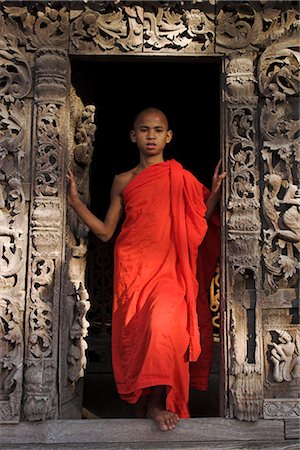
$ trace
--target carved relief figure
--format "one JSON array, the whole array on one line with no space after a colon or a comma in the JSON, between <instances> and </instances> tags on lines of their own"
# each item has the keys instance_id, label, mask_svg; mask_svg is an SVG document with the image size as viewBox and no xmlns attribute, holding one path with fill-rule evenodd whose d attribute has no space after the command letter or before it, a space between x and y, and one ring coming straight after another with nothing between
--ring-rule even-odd
<instances>
[{"instance_id":1,"label":"carved relief figure","mask_svg":"<svg viewBox=\"0 0 300 450\"><path fill-rule=\"evenodd\" d=\"M300 188L296 185L287 183L279 174L274 173L265 176L266 183L263 194L263 211L269 224L269 228L264 230L264 251L265 263L270 274L267 278L271 286L276 290L278 287L274 280L274 276L279 276L283 274L285 279L293 277L300 265L297 255L300 249ZM282 191L285 192L282 199Z\"/></svg>"},{"instance_id":2,"label":"carved relief figure","mask_svg":"<svg viewBox=\"0 0 300 450\"><path fill-rule=\"evenodd\" d=\"M293 379L300 379L300 332L297 331L295 341L293 338L287 331L281 330L275 330L278 336L279 343L273 342L271 343L272 347L270 359L273 364L273 377L276 382L290 381Z\"/></svg>"}]
</instances>

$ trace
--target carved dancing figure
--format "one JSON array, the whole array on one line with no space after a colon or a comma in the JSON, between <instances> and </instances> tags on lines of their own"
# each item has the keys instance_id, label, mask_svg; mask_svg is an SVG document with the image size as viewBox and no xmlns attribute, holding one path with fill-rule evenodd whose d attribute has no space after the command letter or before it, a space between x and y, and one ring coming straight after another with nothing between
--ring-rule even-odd
<instances>
[{"instance_id":1,"label":"carved dancing figure","mask_svg":"<svg viewBox=\"0 0 300 450\"><path fill-rule=\"evenodd\" d=\"M295 344L291 335L285 331L279 330L275 330L278 335L279 344L272 342L273 349L271 351L271 356L270 358L274 365L273 374L274 380L278 382L291 381L292 377L291 373L296 363L292 364L293 360L293 356L296 348Z\"/></svg>"}]
</instances>

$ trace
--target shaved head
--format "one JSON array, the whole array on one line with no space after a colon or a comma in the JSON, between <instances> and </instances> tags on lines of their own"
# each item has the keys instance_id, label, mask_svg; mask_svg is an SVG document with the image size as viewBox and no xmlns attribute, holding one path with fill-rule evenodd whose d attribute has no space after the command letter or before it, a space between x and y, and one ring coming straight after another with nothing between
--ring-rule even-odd
<instances>
[{"instance_id":1,"label":"shaved head","mask_svg":"<svg viewBox=\"0 0 300 450\"><path fill-rule=\"evenodd\" d=\"M165 124L167 129L169 129L169 126L167 117L160 109L152 107L150 107L143 110L139 113L137 115L134 120L134 122L133 126L135 130L140 123L143 118L144 117L149 114L155 114L160 116L162 120Z\"/></svg>"}]
</instances>

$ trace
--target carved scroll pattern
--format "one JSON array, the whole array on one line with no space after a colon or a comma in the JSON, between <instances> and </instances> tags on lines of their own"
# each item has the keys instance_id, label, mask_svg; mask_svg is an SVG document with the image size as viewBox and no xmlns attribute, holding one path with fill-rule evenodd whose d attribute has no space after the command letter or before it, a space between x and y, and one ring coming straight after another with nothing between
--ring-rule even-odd
<instances>
[{"instance_id":1,"label":"carved scroll pattern","mask_svg":"<svg viewBox=\"0 0 300 450\"><path fill-rule=\"evenodd\" d=\"M227 103L227 125L228 135L227 139L228 163L227 173L229 173L228 185L227 236L228 241L227 254L228 299L229 323L229 347L228 352L230 373L229 378L230 414L242 420L254 421L261 415L263 399L260 360L259 319L253 326L252 334L255 341L252 360L248 362L247 343L248 317L250 306L245 300L248 294L246 289L247 279L250 273L254 283L259 283L260 274L259 241L260 234L258 172L256 152L257 138L256 132L257 98L255 94L254 64L256 57L256 53L250 52L231 54L227 61L226 70L226 86L225 99ZM255 302L251 307L257 312Z\"/></svg>"},{"instance_id":2,"label":"carved scroll pattern","mask_svg":"<svg viewBox=\"0 0 300 450\"><path fill-rule=\"evenodd\" d=\"M262 195L262 210L264 218L264 241L262 250L264 266L265 287L274 291L281 287L296 287L299 279L300 224L300 200L299 177L300 173L299 132L300 125L299 114L299 71L300 53L296 49L297 40L291 36L288 40L269 47L262 55L259 62L259 88L265 99L262 105L260 125L262 137L262 148L261 152L264 163L264 173L265 185Z\"/></svg>"},{"instance_id":3,"label":"carved scroll pattern","mask_svg":"<svg viewBox=\"0 0 300 450\"><path fill-rule=\"evenodd\" d=\"M33 6L3 6L3 23L5 35L17 40L23 45L25 45L27 50L33 50L44 47L66 48L68 44L69 20L69 15L65 8L57 9L37 3Z\"/></svg>"},{"instance_id":4,"label":"carved scroll pattern","mask_svg":"<svg viewBox=\"0 0 300 450\"><path fill-rule=\"evenodd\" d=\"M180 51L198 53L213 52L214 48L215 35L214 12L214 8L206 2L198 4L197 7L191 8L187 5L180 8L176 4L162 7L157 7L157 2L149 2L145 4L144 23L144 52L153 51Z\"/></svg>"},{"instance_id":5,"label":"carved scroll pattern","mask_svg":"<svg viewBox=\"0 0 300 450\"><path fill-rule=\"evenodd\" d=\"M266 2L234 1L230 2L224 1L218 1L217 6L217 20L216 49L219 52L231 53L232 50L265 47L278 40L285 35L295 33L299 22L299 11L296 10L292 2L286 2L283 8L279 7L272 2Z\"/></svg>"},{"instance_id":6,"label":"carved scroll pattern","mask_svg":"<svg viewBox=\"0 0 300 450\"><path fill-rule=\"evenodd\" d=\"M60 333L64 343L61 347L61 378L60 408L62 416L64 412L64 405L76 396L76 382L83 376L86 365L86 357L85 353L87 346L85 339L87 335L89 325L86 316L90 306L88 293L85 284L85 278L88 229L83 224L71 208L68 209L66 248L67 263L63 275L63 284L64 288L63 297L68 300L61 305L61 316L68 319L62 321ZM82 201L87 204L89 203L89 180L90 166L94 149L93 145L96 131L95 118L95 105L84 105L72 86L71 88L70 99L70 131L69 162L77 181L77 185Z\"/></svg>"},{"instance_id":7,"label":"carved scroll pattern","mask_svg":"<svg viewBox=\"0 0 300 450\"><path fill-rule=\"evenodd\" d=\"M300 418L300 404L298 400L292 399L271 399L264 402L263 416L265 419L284 418Z\"/></svg>"},{"instance_id":8,"label":"carved scroll pattern","mask_svg":"<svg viewBox=\"0 0 300 450\"><path fill-rule=\"evenodd\" d=\"M25 200L22 182L22 165L24 154L25 126L25 104L24 99L31 89L31 72L26 58L15 45L2 37L0 41L0 421L7 422L14 422L19 421L22 393L23 355L24 344L23 339L23 316L25 297L26 231L27 224L26 219Z\"/></svg>"},{"instance_id":9,"label":"carved scroll pattern","mask_svg":"<svg viewBox=\"0 0 300 450\"><path fill-rule=\"evenodd\" d=\"M215 343L220 341L220 266L219 262L216 268L215 273L210 285L209 299L210 309L212 316L213 334Z\"/></svg>"},{"instance_id":10,"label":"carved scroll pattern","mask_svg":"<svg viewBox=\"0 0 300 450\"><path fill-rule=\"evenodd\" d=\"M230 244L233 248L230 254L230 260L235 272L244 272L247 268L257 274L259 262L259 257L257 253L260 230L260 222L258 213L259 205L259 196L256 151L256 118L257 98L254 94L255 79L253 75L255 54L249 53L238 56L234 56L229 60L226 70L226 83L227 87L226 98L228 105L228 128L230 135L228 144L229 150L230 172L230 184L228 206L229 213L228 218L228 236Z\"/></svg>"},{"instance_id":11,"label":"carved scroll pattern","mask_svg":"<svg viewBox=\"0 0 300 450\"><path fill-rule=\"evenodd\" d=\"M139 6L113 6L107 3L106 7L95 10L85 7L84 11L78 10L72 10L70 17L71 21L70 32L70 49L71 53L77 53L110 52L119 53L131 51L142 51L143 9Z\"/></svg>"},{"instance_id":12,"label":"carved scroll pattern","mask_svg":"<svg viewBox=\"0 0 300 450\"><path fill-rule=\"evenodd\" d=\"M66 144L66 137L63 125L66 120L66 100L69 75L69 68L66 54L61 50L38 50L36 57L36 66L35 89L34 95L35 103L34 113L36 118L34 132L33 180L32 191L30 248L31 271L29 276L27 308L26 312L27 322L27 330L24 405L24 416L30 420L38 420L56 417L57 411L57 385L58 307L60 295L61 261L64 239L63 235L64 223L64 187L63 178L64 156Z\"/></svg>"}]
</instances>

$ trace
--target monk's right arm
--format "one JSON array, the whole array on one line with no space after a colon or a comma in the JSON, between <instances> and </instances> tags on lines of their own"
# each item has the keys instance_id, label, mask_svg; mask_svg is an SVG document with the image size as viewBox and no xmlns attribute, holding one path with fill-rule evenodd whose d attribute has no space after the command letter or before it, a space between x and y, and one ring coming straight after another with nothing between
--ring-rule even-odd
<instances>
[{"instance_id":1,"label":"monk's right arm","mask_svg":"<svg viewBox=\"0 0 300 450\"><path fill-rule=\"evenodd\" d=\"M74 210L78 216L95 235L104 242L108 241L112 236L115 231L118 222L122 214L122 206L121 193L119 189L118 183L114 180L111 193L111 202L104 221L102 221L95 216L80 199L78 193L75 178L72 172L68 171L67 177L68 185L68 203Z\"/></svg>"}]
</instances>

